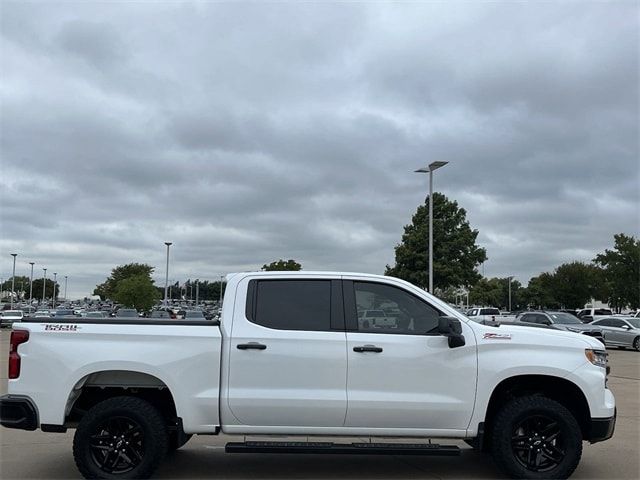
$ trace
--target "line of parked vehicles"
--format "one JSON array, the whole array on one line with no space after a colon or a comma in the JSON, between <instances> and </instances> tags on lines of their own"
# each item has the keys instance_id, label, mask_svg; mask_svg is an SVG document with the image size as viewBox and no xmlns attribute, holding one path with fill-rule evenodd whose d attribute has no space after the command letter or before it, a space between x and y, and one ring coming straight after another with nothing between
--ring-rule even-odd
<instances>
[{"instance_id":1,"label":"line of parked vehicles","mask_svg":"<svg viewBox=\"0 0 640 480\"><path fill-rule=\"evenodd\" d=\"M106 304L95 306L64 305L58 308L44 308L36 309L30 306L0 311L0 327L9 327L16 322L20 322L25 318L91 318L99 319L118 318L189 319L194 320L215 320L219 318L221 308L218 304L208 305L198 305L178 304L166 306L156 305L150 312L140 312L135 309L127 308L117 305Z\"/></svg>"},{"instance_id":2,"label":"line of parked vehicles","mask_svg":"<svg viewBox=\"0 0 640 480\"><path fill-rule=\"evenodd\" d=\"M471 319L477 322L489 325L503 324L544 328L574 332L594 337L609 347L630 348L640 351L640 311L634 312L627 315L615 315L610 309L602 308L589 308L576 311L572 310L545 310L523 311L514 315L502 313L496 308L471 308L465 314Z\"/></svg>"}]
</instances>

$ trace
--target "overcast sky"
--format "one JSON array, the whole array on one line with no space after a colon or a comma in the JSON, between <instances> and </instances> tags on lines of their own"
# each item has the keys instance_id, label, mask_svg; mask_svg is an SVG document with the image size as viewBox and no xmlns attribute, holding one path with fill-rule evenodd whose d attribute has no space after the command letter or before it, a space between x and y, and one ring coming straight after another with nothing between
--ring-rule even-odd
<instances>
[{"instance_id":1,"label":"overcast sky","mask_svg":"<svg viewBox=\"0 0 640 480\"><path fill-rule=\"evenodd\" d=\"M612 244L614 232L640 233L639 96L639 8L637 2L337 4L111 3L1 2L1 35L1 277L11 276L11 253L18 252L17 274L28 274L28 261L35 261L37 277L44 267L69 277L69 296L87 295L117 264L144 262L156 266L155 281L164 284L165 241L172 241L170 279L215 279L220 273L256 269L272 260L294 258L307 269L383 272L406 225L427 191L427 176L411 173L435 159L451 162L435 174L435 188L461 204L487 253L486 276L514 275L522 282L565 261L588 260Z\"/></svg>"}]
</instances>

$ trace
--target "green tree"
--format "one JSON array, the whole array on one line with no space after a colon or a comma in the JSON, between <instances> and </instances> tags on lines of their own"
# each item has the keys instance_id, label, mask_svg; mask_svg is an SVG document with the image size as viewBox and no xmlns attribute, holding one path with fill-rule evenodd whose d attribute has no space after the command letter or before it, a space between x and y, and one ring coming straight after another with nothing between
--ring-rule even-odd
<instances>
[{"instance_id":1,"label":"green tree","mask_svg":"<svg viewBox=\"0 0 640 480\"><path fill-rule=\"evenodd\" d=\"M476 269L487 257L485 249L477 246L476 241L479 231L471 228L466 218L466 211L441 193L433 193L434 227L434 263L433 267L434 288L442 291L449 287L468 287L474 284L481 278ZM401 242L395 248L395 264L392 268L387 264L385 274L403 279L424 288L428 287L428 239L429 229L428 207L430 199L427 197L424 205L420 205L412 218L412 223L405 226Z\"/></svg>"},{"instance_id":2,"label":"green tree","mask_svg":"<svg viewBox=\"0 0 640 480\"><path fill-rule=\"evenodd\" d=\"M129 308L134 308L139 311L146 311L150 310L160 297L160 295L149 275L139 274L122 279L117 284L113 298L116 301Z\"/></svg>"},{"instance_id":3,"label":"green tree","mask_svg":"<svg viewBox=\"0 0 640 480\"><path fill-rule=\"evenodd\" d=\"M554 296L554 289L555 287L553 275L547 272L544 272L536 277L532 277L529 281L526 289L523 293L523 300L529 307L538 308L559 308Z\"/></svg>"},{"instance_id":4,"label":"green tree","mask_svg":"<svg viewBox=\"0 0 640 480\"><path fill-rule=\"evenodd\" d=\"M42 300L43 290L43 278L33 279L33 299L38 300ZM45 298L53 298L54 286L54 281L48 278L46 280L46 287ZM60 285L56 282L55 286L56 290L56 298L59 298ZM27 298L28 296L28 288L27 290Z\"/></svg>"},{"instance_id":5,"label":"green tree","mask_svg":"<svg viewBox=\"0 0 640 480\"><path fill-rule=\"evenodd\" d=\"M267 265L267 264L263 265L261 270L266 271L298 271L302 269L302 265L296 261L292 259L286 261L279 259L278 261L274 261Z\"/></svg>"},{"instance_id":6,"label":"green tree","mask_svg":"<svg viewBox=\"0 0 640 480\"><path fill-rule=\"evenodd\" d=\"M28 298L29 292L29 277L16 275L14 283L15 287L16 298L19 299ZM10 277L0 285L0 291L6 294L9 299L12 286L12 278Z\"/></svg>"},{"instance_id":7,"label":"green tree","mask_svg":"<svg viewBox=\"0 0 640 480\"><path fill-rule=\"evenodd\" d=\"M115 299L114 295L120 281L135 276L142 275L148 277L151 281L151 275L155 269L147 264L132 263L124 265L118 266L113 269L110 276L101 284L97 285L92 295L100 295L101 300L110 299Z\"/></svg>"},{"instance_id":8,"label":"green tree","mask_svg":"<svg viewBox=\"0 0 640 480\"><path fill-rule=\"evenodd\" d=\"M575 262L567 263L561 265L555 269L551 283L552 292L549 293L553 298L555 304L563 308L583 308L586 303L592 298L597 297L598 287L602 280L601 271L596 266L576 261Z\"/></svg>"},{"instance_id":9,"label":"green tree","mask_svg":"<svg viewBox=\"0 0 640 480\"><path fill-rule=\"evenodd\" d=\"M600 299L607 300L610 306L618 311L627 306L635 309L640 308L640 239L621 233L614 235L614 246L613 250L606 249L604 253L598 254L593 261L602 268L605 288Z\"/></svg>"}]
</instances>

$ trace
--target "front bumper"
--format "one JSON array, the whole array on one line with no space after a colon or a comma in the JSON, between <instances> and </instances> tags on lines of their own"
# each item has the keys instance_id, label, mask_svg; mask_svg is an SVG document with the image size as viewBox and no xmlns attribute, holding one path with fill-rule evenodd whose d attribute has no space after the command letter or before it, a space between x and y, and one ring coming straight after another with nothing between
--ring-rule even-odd
<instances>
[{"instance_id":1,"label":"front bumper","mask_svg":"<svg viewBox=\"0 0 640 480\"><path fill-rule=\"evenodd\" d=\"M28 430L36 430L38 426L38 416L36 408L31 399L25 396L5 395L0 398L0 424L5 427L10 428Z\"/></svg>"},{"instance_id":2,"label":"front bumper","mask_svg":"<svg viewBox=\"0 0 640 480\"><path fill-rule=\"evenodd\" d=\"M617 414L617 408L613 417L605 418L591 418L590 433L587 439L590 443L596 443L610 439L614 433Z\"/></svg>"}]
</instances>

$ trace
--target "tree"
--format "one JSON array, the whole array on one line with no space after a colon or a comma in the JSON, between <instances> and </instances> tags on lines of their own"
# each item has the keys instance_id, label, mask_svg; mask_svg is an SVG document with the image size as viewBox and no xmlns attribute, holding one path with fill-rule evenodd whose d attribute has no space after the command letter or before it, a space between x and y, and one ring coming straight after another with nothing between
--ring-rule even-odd
<instances>
[{"instance_id":1,"label":"tree","mask_svg":"<svg viewBox=\"0 0 640 480\"><path fill-rule=\"evenodd\" d=\"M148 275L140 274L121 279L117 284L113 297L114 300L129 308L134 308L139 311L146 311L150 310L160 297L159 293Z\"/></svg>"},{"instance_id":2,"label":"tree","mask_svg":"<svg viewBox=\"0 0 640 480\"><path fill-rule=\"evenodd\" d=\"M15 299L28 298L29 292L29 284L30 282L29 277L16 275L14 280L15 290ZM2 292L10 298L12 286L12 278L10 277L6 280L0 285L0 292Z\"/></svg>"},{"instance_id":3,"label":"tree","mask_svg":"<svg viewBox=\"0 0 640 480\"><path fill-rule=\"evenodd\" d=\"M497 278L495 277L490 279L482 278L469 290L469 299L470 303L475 305L490 306L505 309L509 308L509 278ZM518 310L523 308L523 290L519 281L511 279L511 310Z\"/></svg>"},{"instance_id":4,"label":"tree","mask_svg":"<svg viewBox=\"0 0 640 480\"><path fill-rule=\"evenodd\" d=\"M554 282L553 275L547 272L545 272L537 276L530 279L527 287L522 293L523 303L530 307L539 308L557 308L558 306L555 300L554 293Z\"/></svg>"},{"instance_id":5,"label":"tree","mask_svg":"<svg viewBox=\"0 0 640 480\"><path fill-rule=\"evenodd\" d=\"M280 260L272 262L268 264L263 265L261 270L266 271L298 271L302 269L302 265L294 260L290 259L286 261L280 259Z\"/></svg>"},{"instance_id":6,"label":"tree","mask_svg":"<svg viewBox=\"0 0 640 480\"><path fill-rule=\"evenodd\" d=\"M42 299L43 291L43 278L38 279L33 279L33 299L38 300ZM48 278L46 280L46 287L45 298L53 298L54 286L54 281ZM60 297L59 296L59 290L60 286L56 282L55 286L56 290L56 298ZM27 295L28 297L28 290Z\"/></svg>"},{"instance_id":7,"label":"tree","mask_svg":"<svg viewBox=\"0 0 640 480\"><path fill-rule=\"evenodd\" d=\"M627 306L634 309L640 308L640 239L621 233L614 235L614 249L605 251L595 257L594 262L603 268L603 276L606 289L601 295L608 301L610 306L618 311Z\"/></svg>"},{"instance_id":8,"label":"tree","mask_svg":"<svg viewBox=\"0 0 640 480\"><path fill-rule=\"evenodd\" d=\"M108 299L113 299L119 282L127 278L139 275L143 275L147 277L151 280L151 275L155 268L145 264L133 263L118 266L113 269L111 274L104 283L97 285L92 295L99 295L102 300Z\"/></svg>"},{"instance_id":9,"label":"tree","mask_svg":"<svg viewBox=\"0 0 640 480\"><path fill-rule=\"evenodd\" d=\"M602 280L601 271L596 266L576 261L575 262L567 263L561 265L555 269L551 283L552 292L551 293L555 304L563 308L572 308L576 309L581 308L592 298L597 297L598 285Z\"/></svg>"},{"instance_id":10,"label":"tree","mask_svg":"<svg viewBox=\"0 0 640 480\"><path fill-rule=\"evenodd\" d=\"M457 201L450 201L445 195L436 192L433 196L434 223L433 271L435 289L443 290L449 287L468 287L474 284L481 278L475 268L487 259L486 250L475 245L479 231L471 228L466 218L466 210L458 206ZM428 239L429 229L428 207L430 199L427 197L424 205L420 205L412 218L412 223L405 226L401 242L395 248L395 264L392 268L387 264L385 274L406 280L424 288L428 287Z\"/></svg>"}]
</instances>

